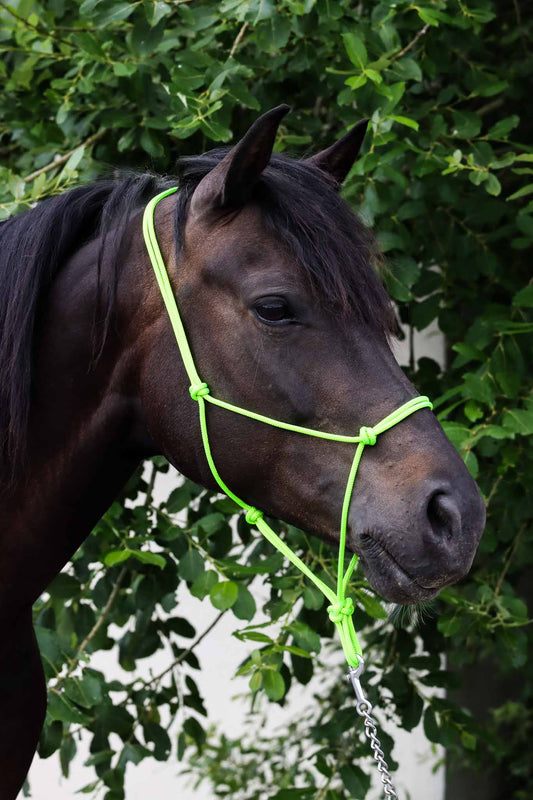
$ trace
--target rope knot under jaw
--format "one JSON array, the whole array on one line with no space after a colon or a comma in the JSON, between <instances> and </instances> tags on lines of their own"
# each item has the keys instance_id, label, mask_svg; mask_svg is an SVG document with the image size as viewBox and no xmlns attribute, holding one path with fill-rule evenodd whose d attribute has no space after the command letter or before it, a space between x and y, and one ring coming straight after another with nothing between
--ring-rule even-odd
<instances>
[{"instance_id":1,"label":"rope knot under jaw","mask_svg":"<svg viewBox=\"0 0 533 800\"><path fill-rule=\"evenodd\" d=\"M371 446L375 445L377 440L377 435L375 431L372 427L362 426L359 432L359 438L362 444L366 445Z\"/></svg>"},{"instance_id":2,"label":"rope knot under jaw","mask_svg":"<svg viewBox=\"0 0 533 800\"><path fill-rule=\"evenodd\" d=\"M251 525L257 524L257 521L263 517L263 512L254 507L250 507L247 511L245 517L246 521Z\"/></svg>"},{"instance_id":3,"label":"rope knot under jaw","mask_svg":"<svg viewBox=\"0 0 533 800\"><path fill-rule=\"evenodd\" d=\"M193 400L198 401L199 397L204 397L210 393L208 385L204 382L197 384L192 384L189 388L189 392Z\"/></svg>"},{"instance_id":4,"label":"rope knot under jaw","mask_svg":"<svg viewBox=\"0 0 533 800\"><path fill-rule=\"evenodd\" d=\"M340 623L343 619L343 617L351 617L354 612L353 600L349 597L348 597L341 601L338 601L328 606L327 610L331 621L336 624Z\"/></svg>"}]
</instances>

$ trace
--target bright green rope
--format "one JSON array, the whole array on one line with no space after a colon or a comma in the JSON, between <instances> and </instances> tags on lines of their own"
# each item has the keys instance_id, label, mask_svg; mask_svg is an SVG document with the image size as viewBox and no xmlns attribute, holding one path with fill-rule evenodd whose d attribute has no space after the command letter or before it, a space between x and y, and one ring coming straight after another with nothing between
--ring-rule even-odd
<instances>
[{"instance_id":1,"label":"bright green rope","mask_svg":"<svg viewBox=\"0 0 533 800\"><path fill-rule=\"evenodd\" d=\"M158 243L154 223L154 208L160 200L177 191L176 186L159 194L147 204L143 218L143 234L150 259L172 326L185 368L190 381L189 390L192 398L198 403L202 440L207 461L215 480L225 494L246 511L246 519L251 525L255 525L265 538L308 578L316 585L329 601L328 611L330 618L336 625L348 664L357 668L362 651L353 624L352 616L354 611L352 598L346 596L349 581L359 559L354 554L345 572L344 565L348 517L354 483L365 446L376 445L377 437L420 409L433 407L430 401L426 396L415 397L394 411L373 427L362 426L357 436L347 436L324 432L276 420L215 398L198 374ZM333 441L357 444L347 482L341 512L337 585L336 592L316 576L309 568L283 541L264 520L263 513L238 497L225 483L219 474L212 455L207 424L206 401L212 404L262 423L286 430Z\"/></svg>"}]
</instances>

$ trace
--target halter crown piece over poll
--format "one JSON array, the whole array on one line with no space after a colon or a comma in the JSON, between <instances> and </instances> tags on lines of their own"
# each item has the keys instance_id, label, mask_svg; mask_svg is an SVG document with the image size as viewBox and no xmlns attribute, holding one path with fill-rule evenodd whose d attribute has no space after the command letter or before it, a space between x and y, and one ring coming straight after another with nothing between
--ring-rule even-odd
<instances>
[{"instance_id":1,"label":"halter crown piece over poll","mask_svg":"<svg viewBox=\"0 0 533 800\"><path fill-rule=\"evenodd\" d=\"M370 712L372 707L364 695L359 679L364 666L361 647L354 628L352 617L354 610L352 598L346 596L349 581L359 558L354 554L345 572L344 565L348 512L357 471L365 447L375 445L378 436L422 408L433 408L430 400L424 396L414 397L372 427L362 426L356 436L333 434L291 424L262 415L221 400L211 395L209 386L199 377L157 239L154 223L154 210L159 201L177 191L177 186L159 193L146 206L143 217L143 236L160 291L168 313L190 384L189 391L192 399L198 403L202 440L207 461L215 480L225 494L246 511L246 522L257 527L264 537L309 579L316 585L329 601L328 611L330 619L336 625L348 665L357 700L357 711L365 720L366 733L371 743L387 796L397 798L387 768ZM316 576L308 567L281 539L264 520L262 512L239 498L225 483L218 473L211 451L206 416L206 401L232 412L281 429L333 441L355 444L356 449L347 481L341 513L337 583L336 592Z\"/></svg>"}]
</instances>

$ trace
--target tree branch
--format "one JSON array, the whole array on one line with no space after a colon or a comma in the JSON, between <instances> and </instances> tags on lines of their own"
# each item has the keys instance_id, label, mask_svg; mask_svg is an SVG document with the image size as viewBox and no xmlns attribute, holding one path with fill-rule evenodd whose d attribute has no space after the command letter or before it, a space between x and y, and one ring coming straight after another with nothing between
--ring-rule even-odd
<instances>
[{"instance_id":1,"label":"tree branch","mask_svg":"<svg viewBox=\"0 0 533 800\"><path fill-rule=\"evenodd\" d=\"M0 0L0 7L9 13L13 17L30 29L41 36L53 39L57 41L72 47L72 42L69 41L58 36L54 33L45 29L45 31L37 25L31 23L9 6Z\"/></svg>"},{"instance_id":2,"label":"tree branch","mask_svg":"<svg viewBox=\"0 0 533 800\"><path fill-rule=\"evenodd\" d=\"M504 101L503 97L500 97L487 103L479 108L475 113L479 116L483 116L499 108L503 105Z\"/></svg>"},{"instance_id":3,"label":"tree branch","mask_svg":"<svg viewBox=\"0 0 533 800\"><path fill-rule=\"evenodd\" d=\"M56 155L53 161L32 173L24 178L24 183L29 183L41 174L45 173L66 163L72 154L81 146L85 147L90 146L100 139L108 130L104 128L95 134L89 137L83 142L75 148L63 155Z\"/></svg>"},{"instance_id":4,"label":"tree branch","mask_svg":"<svg viewBox=\"0 0 533 800\"><path fill-rule=\"evenodd\" d=\"M499 595L501 591L503 583L511 565L511 563L520 542L526 529L526 525L524 524L520 528L508 553L504 566L500 575L494 591L495 595Z\"/></svg>"},{"instance_id":5,"label":"tree branch","mask_svg":"<svg viewBox=\"0 0 533 800\"><path fill-rule=\"evenodd\" d=\"M417 33L411 41L401 50L393 56L392 60L394 61L404 56L410 50L416 45L420 38L424 36L428 31L431 26L429 24L425 24Z\"/></svg>"},{"instance_id":6,"label":"tree branch","mask_svg":"<svg viewBox=\"0 0 533 800\"><path fill-rule=\"evenodd\" d=\"M157 474L157 469L156 465L152 461L151 467L151 471L146 492L146 505L152 504L152 499L155 481Z\"/></svg>"},{"instance_id":7,"label":"tree branch","mask_svg":"<svg viewBox=\"0 0 533 800\"><path fill-rule=\"evenodd\" d=\"M225 615L227 610L225 610L220 612L205 630L197 638L188 649L184 651L163 671L149 680L143 682L144 686L148 686L159 681L176 666L183 662L187 657L213 629L217 625L221 618Z\"/></svg>"},{"instance_id":8,"label":"tree branch","mask_svg":"<svg viewBox=\"0 0 533 800\"><path fill-rule=\"evenodd\" d=\"M239 31L230 51L228 59L233 58L238 47L242 40L247 29L249 25L248 21L244 23Z\"/></svg>"},{"instance_id":9,"label":"tree branch","mask_svg":"<svg viewBox=\"0 0 533 800\"><path fill-rule=\"evenodd\" d=\"M104 623L115 601L126 573L127 569L123 567L118 576L112 591L104 608L101 614L91 630L79 646L76 653L76 662L100 629Z\"/></svg>"}]
</instances>

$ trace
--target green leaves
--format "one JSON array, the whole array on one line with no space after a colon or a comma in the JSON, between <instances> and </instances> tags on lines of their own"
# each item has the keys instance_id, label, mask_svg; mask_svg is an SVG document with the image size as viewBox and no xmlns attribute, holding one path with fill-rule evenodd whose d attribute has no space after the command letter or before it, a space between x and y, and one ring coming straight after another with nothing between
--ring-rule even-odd
<instances>
[{"instance_id":1,"label":"green leaves","mask_svg":"<svg viewBox=\"0 0 533 800\"><path fill-rule=\"evenodd\" d=\"M441 734L434 711L430 706L425 710L423 722L424 732L429 741L437 744L441 743Z\"/></svg>"},{"instance_id":2,"label":"green leaves","mask_svg":"<svg viewBox=\"0 0 533 800\"><path fill-rule=\"evenodd\" d=\"M132 553L133 557L139 561L144 564L148 564L156 566L163 569L167 563L165 558L159 554L154 553L147 551L141 551L133 550Z\"/></svg>"},{"instance_id":3,"label":"green leaves","mask_svg":"<svg viewBox=\"0 0 533 800\"><path fill-rule=\"evenodd\" d=\"M273 701L278 701L284 696L286 689L284 681L281 675L276 670L264 670L262 677L262 685L269 699Z\"/></svg>"},{"instance_id":4,"label":"green leaves","mask_svg":"<svg viewBox=\"0 0 533 800\"><path fill-rule=\"evenodd\" d=\"M418 15L423 22L429 25L433 26L438 27L441 16L438 11L428 8L422 8L418 7L417 10Z\"/></svg>"},{"instance_id":5,"label":"green leaves","mask_svg":"<svg viewBox=\"0 0 533 800\"><path fill-rule=\"evenodd\" d=\"M78 594L80 587L80 582L72 575L68 574L65 572L61 572L55 577L50 585L50 589L56 597L63 599L73 597Z\"/></svg>"},{"instance_id":6,"label":"green leaves","mask_svg":"<svg viewBox=\"0 0 533 800\"><path fill-rule=\"evenodd\" d=\"M320 638L316 632L303 622L298 621L291 624L289 629L292 634L297 645L303 650L309 652L319 652L321 648Z\"/></svg>"},{"instance_id":7,"label":"green leaves","mask_svg":"<svg viewBox=\"0 0 533 800\"><path fill-rule=\"evenodd\" d=\"M267 53L273 54L285 47L289 41L291 30L291 23L289 18L279 14L269 18L257 27L257 41L260 48Z\"/></svg>"},{"instance_id":8,"label":"green leaves","mask_svg":"<svg viewBox=\"0 0 533 800\"><path fill-rule=\"evenodd\" d=\"M179 576L190 582L194 581L203 573L205 568L204 564L204 560L199 552L195 549L190 548L179 561Z\"/></svg>"},{"instance_id":9,"label":"green leaves","mask_svg":"<svg viewBox=\"0 0 533 800\"><path fill-rule=\"evenodd\" d=\"M208 570L204 572L200 572L194 580L190 589L191 594L201 600L210 593L211 590L218 581L218 575L212 570Z\"/></svg>"},{"instance_id":10,"label":"green leaves","mask_svg":"<svg viewBox=\"0 0 533 800\"><path fill-rule=\"evenodd\" d=\"M533 193L533 183L529 183L516 191L508 197L508 201L515 200L529 195Z\"/></svg>"},{"instance_id":11,"label":"green leaves","mask_svg":"<svg viewBox=\"0 0 533 800\"><path fill-rule=\"evenodd\" d=\"M501 192L501 184L494 174L488 174L487 180L485 184L485 188L488 193L494 196L498 196Z\"/></svg>"},{"instance_id":12,"label":"green leaves","mask_svg":"<svg viewBox=\"0 0 533 800\"><path fill-rule=\"evenodd\" d=\"M184 732L194 741L198 750L201 750L206 739L205 731L196 718L190 717L184 721L183 728Z\"/></svg>"},{"instance_id":13,"label":"green leaves","mask_svg":"<svg viewBox=\"0 0 533 800\"><path fill-rule=\"evenodd\" d=\"M236 600L232 604L232 610L234 614L238 619L250 621L254 618L256 611L256 603L253 596L246 586L245 586L240 583L238 585L238 595Z\"/></svg>"},{"instance_id":14,"label":"green leaves","mask_svg":"<svg viewBox=\"0 0 533 800\"><path fill-rule=\"evenodd\" d=\"M141 133L139 142L146 153L155 158L160 157L164 155L164 148L154 132L147 128L141 132Z\"/></svg>"},{"instance_id":15,"label":"green leaves","mask_svg":"<svg viewBox=\"0 0 533 800\"><path fill-rule=\"evenodd\" d=\"M124 550L116 550L110 551L104 556L103 561L106 566L110 567L117 566L132 557L143 564L149 564L164 568L166 564L166 559L161 555L147 551L143 551L126 549Z\"/></svg>"},{"instance_id":16,"label":"green leaves","mask_svg":"<svg viewBox=\"0 0 533 800\"><path fill-rule=\"evenodd\" d=\"M170 738L166 730L155 721L148 721L143 726L144 741L148 746L151 742L153 745L152 753L155 759L161 761L165 761L170 755L172 747Z\"/></svg>"},{"instance_id":17,"label":"green leaves","mask_svg":"<svg viewBox=\"0 0 533 800\"><path fill-rule=\"evenodd\" d=\"M191 501L192 497L190 489L188 485L185 483L182 485L175 489L173 489L166 501L165 506L169 514L175 514L181 511L188 506Z\"/></svg>"},{"instance_id":18,"label":"green leaves","mask_svg":"<svg viewBox=\"0 0 533 800\"><path fill-rule=\"evenodd\" d=\"M103 699L102 686L101 682L97 674L89 670L85 670L81 678L74 677L66 679L63 684L66 697L67 697L79 706L89 709L100 703Z\"/></svg>"},{"instance_id":19,"label":"green leaves","mask_svg":"<svg viewBox=\"0 0 533 800\"><path fill-rule=\"evenodd\" d=\"M402 125L406 126L416 131L419 129L419 124L417 121L402 115L391 115L391 119Z\"/></svg>"},{"instance_id":20,"label":"green leaves","mask_svg":"<svg viewBox=\"0 0 533 800\"><path fill-rule=\"evenodd\" d=\"M85 148L82 144L74 150L67 161L63 169L67 173L74 173L81 161L85 153Z\"/></svg>"},{"instance_id":21,"label":"green leaves","mask_svg":"<svg viewBox=\"0 0 533 800\"><path fill-rule=\"evenodd\" d=\"M219 610L224 611L232 607L237 600L239 592L239 587L234 581L224 581L214 585L210 591L210 597L212 605Z\"/></svg>"},{"instance_id":22,"label":"green leaves","mask_svg":"<svg viewBox=\"0 0 533 800\"><path fill-rule=\"evenodd\" d=\"M68 723L83 724L89 724L90 718L84 713L64 695L59 695L52 691L48 693L47 712L47 718L53 721L59 721Z\"/></svg>"},{"instance_id":23,"label":"green leaves","mask_svg":"<svg viewBox=\"0 0 533 800\"><path fill-rule=\"evenodd\" d=\"M520 124L520 117L515 114L500 120L491 127L488 132L488 137L494 139L503 138L507 138L509 133Z\"/></svg>"},{"instance_id":24,"label":"green leaves","mask_svg":"<svg viewBox=\"0 0 533 800\"><path fill-rule=\"evenodd\" d=\"M517 306L526 307L533 307L533 285L528 285L516 293L513 299L513 304Z\"/></svg>"},{"instance_id":25,"label":"green leaves","mask_svg":"<svg viewBox=\"0 0 533 800\"><path fill-rule=\"evenodd\" d=\"M106 553L103 560L105 565L109 567L115 566L127 560L131 555L131 551L127 550L113 550Z\"/></svg>"},{"instance_id":26,"label":"green leaves","mask_svg":"<svg viewBox=\"0 0 533 800\"><path fill-rule=\"evenodd\" d=\"M387 619L387 612L378 598L367 592L361 590L357 592L356 597L357 602L363 607L366 613L374 619Z\"/></svg>"},{"instance_id":27,"label":"green leaves","mask_svg":"<svg viewBox=\"0 0 533 800\"><path fill-rule=\"evenodd\" d=\"M392 297L399 301L408 301L411 297L411 290L420 276L420 271L417 265L413 259L407 256L394 258L390 264L390 269L386 276L388 289Z\"/></svg>"},{"instance_id":28,"label":"green leaves","mask_svg":"<svg viewBox=\"0 0 533 800\"><path fill-rule=\"evenodd\" d=\"M504 412L502 422L503 428L509 432L525 436L529 436L533 434L533 409L524 409L512 408L514 409L509 409Z\"/></svg>"},{"instance_id":29,"label":"green leaves","mask_svg":"<svg viewBox=\"0 0 533 800\"><path fill-rule=\"evenodd\" d=\"M361 768L356 765L351 764L349 765L345 765L340 768L340 773L342 780L344 786L351 795L356 798L360 797L364 798L370 787L370 778Z\"/></svg>"},{"instance_id":30,"label":"green leaves","mask_svg":"<svg viewBox=\"0 0 533 800\"><path fill-rule=\"evenodd\" d=\"M359 38L355 33L344 33L342 36L343 43L347 54L352 64L362 70L363 70L367 63L368 58L366 48L361 38Z\"/></svg>"}]
</instances>

